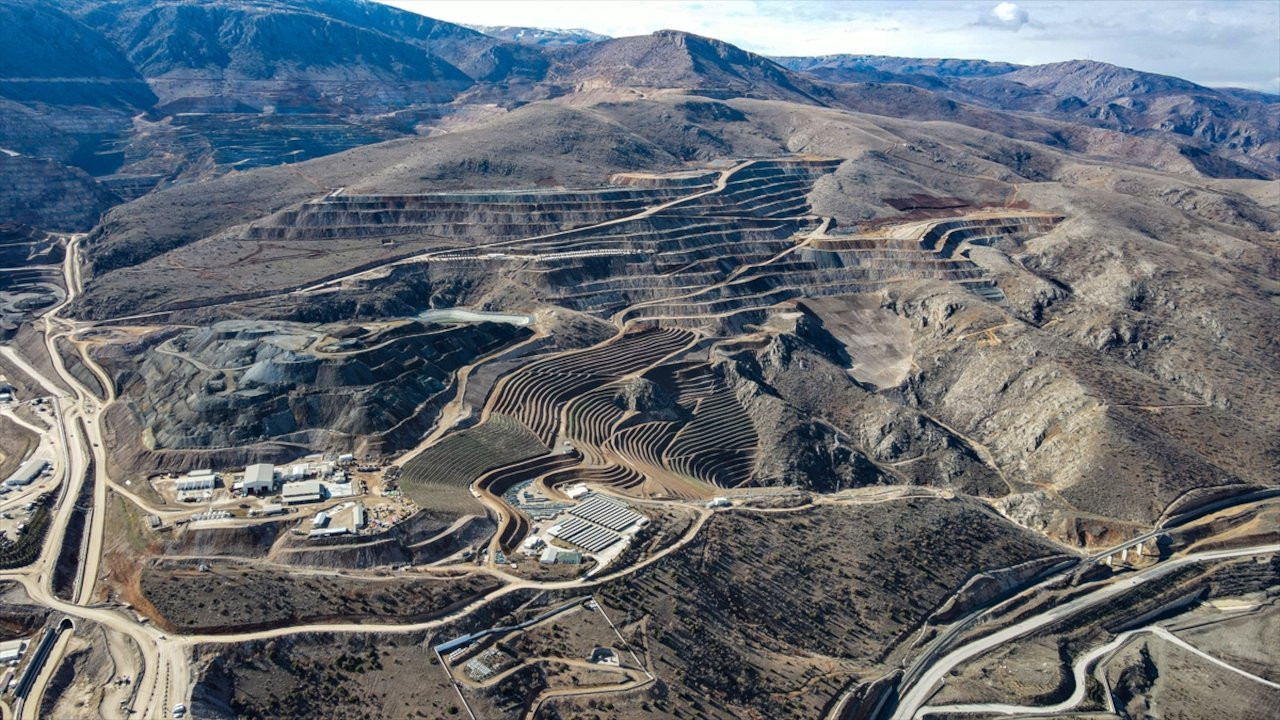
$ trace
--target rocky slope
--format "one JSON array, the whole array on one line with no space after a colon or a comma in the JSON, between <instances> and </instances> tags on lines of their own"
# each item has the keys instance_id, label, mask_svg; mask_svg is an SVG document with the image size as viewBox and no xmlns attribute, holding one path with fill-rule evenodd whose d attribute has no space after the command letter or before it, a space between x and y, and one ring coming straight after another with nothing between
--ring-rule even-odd
<instances>
[{"instance_id":1,"label":"rocky slope","mask_svg":"<svg viewBox=\"0 0 1280 720\"><path fill-rule=\"evenodd\" d=\"M641 37L607 38L570 33L572 43L508 28L491 35L365 0L152 3L135 0L78 0L55 7L23 0L5 5L6 26L14 29L0 77L0 148L82 169L102 182L118 200L135 198L156 188L202 180L232 170L296 162L404 135L453 130L535 100L596 103L678 89L716 97L755 97L919 119L956 122L1055 146L1096 153L1104 145L1123 149L1124 141L1083 139L1081 128L1105 128L1133 137L1160 138L1195 165L1197 172L1217 176L1273 176L1280 171L1276 135L1278 104L1265 94L1214 90L1171 78L1096 63L1072 62L1028 68L978 61L847 56L766 58L710 38L668 30ZM77 229L86 229L102 209L92 202L50 212L50 223L75 218ZM1061 122L1047 125L1006 113L1029 113ZM93 73L87 77L78 58L92 58Z\"/></svg>"},{"instance_id":2,"label":"rocky slope","mask_svg":"<svg viewBox=\"0 0 1280 720\"><path fill-rule=\"evenodd\" d=\"M442 404L450 398L456 372L464 365L526 337L528 332L512 326L489 323L441 329L403 322L371 333L367 328L231 322L177 334L165 333L105 354L102 361L110 368L124 400L116 409L117 465L124 469L156 467L187 469L206 464L215 453L220 465L289 459L301 446L377 453L410 446L433 424Z\"/></svg>"},{"instance_id":3,"label":"rocky slope","mask_svg":"<svg viewBox=\"0 0 1280 720\"><path fill-rule=\"evenodd\" d=\"M76 231L92 225L103 212L119 202L118 196L79 168L44 159L0 154L0 217L11 223L21 223L56 231Z\"/></svg>"},{"instance_id":4,"label":"rocky slope","mask_svg":"<svg viewBox=\"0 0 1280 720\"><path fill-rule=\"evenodd\" d=\"M810 58L800 57L778 58L781 65L831 83L897 83L923 88L959 101L1002 110L1023 111L1085 125L1106 128L1137 136L1169 137L1188 145L1184 152L1193 158L1202 153L1229 159L1242 167L1233 170L1202 168L1211 172L1274 177L1280 168L1280 113L1274 96L1263 93L1209 88L1177 78L1091 61L1077 60L1026 67L985 61L921 60L873 56L840 55Z\"/></svg>"},{"instance_id":5,"label":"rocky slope","mask_svg":"<svg viewBox=\"0 0 1280 720\"><path fill-rule=\"evenodd\" d=\"M280 112L338 108L347 111L385 110L417 102L437 102L452 98L472 82L453 65L415 45L328 12L325 7L281 2L234 3L222 2L198 4L167 2L163 3L107 3L80 11L80 19L121 50L157 93L160 110L179 99L215 98L218 104L236 103L258 110L273 108ZM346 11L346 3L333 7Z\"/></svg>"},{"instance_id":6,"label":"rocky slope","mask_svg":"<svg viewBox=\"0 0 1280 720\"><path fill-rule=\"evenodd\" d=\"M750 414L762 444L754 482L796 483L822 490L877 483L927 483L994 498L1018 521L1073 543L1094 544L1151 523L1193 488L1272 484L1280 429L1268 409L1280 402L1267 379L1277 375L1274 327L1279 211L1267 182L1198 178L1194 165L1161 142L1110 133L1131 160L1109 162L961 126L899 120L772 100L714 100L669 95L651 100L599 103L586 110L541 102L461 133L376 147L305 164L309 177L371 195L448 187L530 185L550 173L584 183L603 169L673 170L687 167L680 148L705 135L713 157L777 155L793 149L842 160L816 179L803 202L845 234L920 217L1023 204L1067 219L1039 236L1016 233L962 250L965 273L980 272L993 285L983 293L900 264L846 302L884 315L883 321L841 320L839 305L816 312L791 302L832 281L813 250L795 254L782 275L756 270L741 277L743 291L709 293L703 320L690 303L648 307L649 315L694 313L681 321L722 337L750 336L752 345L730 354L720 370ZM251 225L304 234L296 203L315 198L311 186L270 169L204 184L202 202L171 189L138 202L210 207L209 198L247 198L239 208L188 217L183 236L161 229L172 212L137 213L124 206L86 242L93 274L77 312L116 314L188 306L172 318L217 319L236 279L210 282L227 250L261 243L235 229ZM376 279L346 284L315 304L265 298L235 308L267 317L299 317L298 313L405 313L434 302L526 310L557 303L604 318L685 273L652 257L623 264L605 257L544 260L532 269L524 260L407 265ZM600 231L658 237L699 214L688 212ZM332 265L291 263L277 282L295 287L332 272ZM684 258L713 279L716 250L668 244ZM271 188L288 212L260 206L260 188ZM367 240L330 235L326 247L367 247ZM857 350L864 327L867 341L891 346L868 357ZM585 192L555 190L542 197L562 202ZM535 153L502 152L517 141L541 149ZM751 243L777 243L782 236L747 235ZM531 223L514 237L546 231ZM688 129L673 138L673 117ZM764 176L741 187L773 183Z\"/></svg>"}]
</instances>

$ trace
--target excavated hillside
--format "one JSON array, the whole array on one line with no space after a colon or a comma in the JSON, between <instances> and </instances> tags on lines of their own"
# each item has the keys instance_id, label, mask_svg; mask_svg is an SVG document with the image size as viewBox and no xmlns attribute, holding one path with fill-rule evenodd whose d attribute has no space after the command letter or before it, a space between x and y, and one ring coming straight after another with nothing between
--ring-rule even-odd
<instances>
[{"instance_id":1,"label":"excavated hillside","mask_svg":"<svg viewBox=\"0 0 1280 720\"><path fill-rule=\"evenodd\" d=\"M112 410L118 464L123 468L180 470L206 465L215 458L220 464L285 459L311 448L378 454L412 445L431 427L454 386L457 371L481 357L503 349L530 336L528 329L497 323L434 327L407 320L373 327L326 326L236 321L226 321L191 330L159 333L102 353L98 359L110 370L123 399Z\"/></svg>"},{"instance_id":2,"label":"excavated hillside","mask_svg":"<svg viewBox=\"0 0 1280 720\"><path fill-rule=\"evenodd\" d=\"M65 257L65 241L63 237L41 231L26 224L0 224L0 341L14 338L24 323L64 298L65 292L62 264Z\"/></svg>"},{"instance_id":3,"label":"excavated hillside","mask_svg":"<svg viewBox=\"0 0 1280 720\"><path fill-rule=\"evenodd\" d=\"M76 307L93 317L157 310L156 320L210 325L234 315L293 322L380 321L449 305L595 319L619 337L604 343L590 385L536 353L489 374L488 384L466 391L472 413L483 403L499 427L475 431L513 449L438 487L456 495L482 474L509 463L528 463L511 481L553 470L537 457L564 437L583 453L577 473L648 493L691 497L742 484L795 484L822 491L880 483L932 484L994 499L1016 521L1073 543L1090 544L1153 524L1171 504L1197 488L1274 484L1280 428L1274 419L1276 362L1274 293L1280 212L1261 181L1205 179L1154 140L1129 164L1084 163L1076 154L969 129L826 110L799 113L791 103L762 100L716 101L670 96L582 109L540 105L435 141L381 147L303 165L336 188L320 195L295 182L264 198L250 192L285 176L270 169L206 185L215 198L236 190L241 206L202 217L157 245L139 241L164 227L150 216L120 212L85 242L94 276ZM153 451L280 441L311 447L405 447L429 428L432 414L413 411L433 392L415 392L407 404L379 400L378 408L329 413L323 401L284 400L274 388L323 386L315 357L277 350L231 363L200 359L219 345L183 335L192 359L227 373L223 388L158 344L137 377L124 380L131 421ZM658 121L674 113L721 139L725 158L683 163ZM515 127L526 127L544 151L515 155L495 182L495 154ZM248 392L259 410L232 422L226 412ZM177 372L184 400L167 399L158 379ZM574 188L536 186L543 173L579 179ZM585 141L591 131L628 143L630 152ZM631 397L629 373L654 381L653 392ZM412 147L411 158L384 169L377 164ZM550 148L595 152L557 161ZM242 260L234 277L225 273L227 253ZM622 351L642 329L655 339ZM637 365L611 365L616 348ZM387 434L412 416L412 432ZM414 463L436 468L431 449Z\"/></svg>"},{"instance_id":4,"label":"excavated hillside","mask_svg":"<svg viewBox=\"0 0 1280 720\"><path fill-rule=\"evenodd\" d=\"M1279 103L1265 93L1203 87L1186 81L1089 60L1025 67L979 61L851 56L767 58L715 39L673 30L619 39L570 33L570 43L532 41L528 28L496 37L370 0L211 0L194 4L175 0L77 0L54 4L31 0L10 0L0 11L7 33L0 69L0 149L21 158L22 186L0 189L0 210L22 211L22 219L47 229L89 230L110 206L249 169L291 165L390 140L452 133L544 100L583 106L684 92L714 99L769 98L810 109L839 108L885 116L963 124L1042 145L1126 160L1136 157L1135 146L1159 146L1165 164L1187 164L1197 173L1224 178L1275 178L1280 171ZM666 122L665 132L685 157L724 154L724 137L681 122Z\"/></svg>"},{"instance_id":5,"label":"excavated hillside","mask_svg":"<svg viewBox=\"0 0 1280 720\"><path fill-rule=\"evenodd\" d=\"M53 575L60 594L74 584L86 618L123 603L154 627L112 625L105 653L85 630L62 645L38 714L67 715L142 688L134 709L226 717L794 718L879 716L940 685L928 702L1057 702L1080 655L1141 620L1152 636L1097 661L1080 709L1156 714L1203 708L1173 676L1203 669L1160 639L1175 611L1271 622L1277 563L1256 561L1274 540L1280 465L1280 169L1275 100L1086 61L1025 68L1001 63L850 56L774 60L679 30L619 39L503 30L514 42L371 2L348 0L71 0L58 6L14 0L0 6L15 39L0 57L0 339L13 338L20 402L42 393L19 367L74 385L51 403L5 405L9 418L81 418L52 448L82 466L79 437L90 460L69 517ZM308 505L240 495L235 478L251 463L324 458L339 467ZM1266 673L1265 632L1231 649L1208 625L1180 628L1237 668L1207 676L1212 687L1243 688L1241 667ZM35 633L40 566L7 591L19 612L1 613L7 635ZM213 467L223 482L199 504L143 477ZM1003 625L1033 629L953 662ZM77 579L65 560L83 549L101 553ZM30 438L3 449L12 467L36 444Z\"/></svg>"}]
</instances>

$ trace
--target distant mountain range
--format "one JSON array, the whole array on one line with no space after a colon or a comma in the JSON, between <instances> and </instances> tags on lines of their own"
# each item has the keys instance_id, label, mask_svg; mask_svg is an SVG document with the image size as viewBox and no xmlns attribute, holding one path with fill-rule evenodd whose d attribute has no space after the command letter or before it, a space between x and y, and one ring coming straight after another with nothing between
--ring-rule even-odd
<instances>
[{"instance_id":1,"label":"distant mountain range","mask_svg":"<svg viewBox=\"0 0 1280 720\"><path fill-rule=\"evenodd\" d=\"M581 44L611 39L611 37L582 29L534 28L524 27L473 25L465 25L469 28L498 39L525 44L547 47Z\"/></svg>"},{"instance_id":2,"label":"distant mountain range","mask_svg":"<svg viewBox=\"0 0 1280 720\"><path fill-rule=\"evenodd\" d=\"M954 122L1075 150L1099 145L1086 129L1108 130L1164 143L1211 176L1280 177L1280 98L1250 91L1213 89L1175 78L1085 60L1026 67L996 62L850 55L767 58L718 40L672 30L635 37L609 38L585 31L497 27L468 28L363 0L73 0L55 5L35 0L17 0L0 5L6 41L0 44L0 146L11 155L40 159L56 171L57 182L83 185L81 195L109 205L163 186L255 167L294 162L396 137L446 131L478 117L542 100L630 98L665 91L691 92L713 98L762 98L907 118ZM0 192L0 217L30 205L29 189Z\"/></svg>"}]
</instances>

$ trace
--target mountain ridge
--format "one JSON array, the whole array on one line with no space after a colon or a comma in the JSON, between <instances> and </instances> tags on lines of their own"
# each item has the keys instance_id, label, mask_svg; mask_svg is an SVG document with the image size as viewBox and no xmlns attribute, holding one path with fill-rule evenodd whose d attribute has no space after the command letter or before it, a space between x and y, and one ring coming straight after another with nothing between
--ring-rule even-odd
<instances>
[{"instance_id":1,"label":"mountain ridge","mask_svg":"<svg viewBox=\"0 0 1280 720\"><path fill-rule=\"evenodd\" d=\"M467 24L463 26L501 40L545 47L580 44L610 39L612 37L580 28L540 28L532 27Z\"/></svg>"},{"instance_id":2,"label":"mountain ridge","mask_svg":"<svg viewBox=\"0 0 1280 720\"><path fill-rule=\"evenodd\" d=\"M106 187L97 195L129 199L157 187L199 180L231 171L288 163L398 137L445 132L533 102L597 103L663 92L695 93L714 99L753 97L994 129L1005 128L1018 137L1079 148L1127 144L1094 134L1105 129L1153 142L1167 142L1204 173L1231 177L1280 177L1280 99L1243 90L1219 91L1174 78L1085 61L1026 67L991 61L848 55L769 58L717 39L675 30L621 38L578 37L571 43L516 42L367 0L213 0L195 5L174 0L72 0L54 9L32 0L5 4L14 35L0 75L0 102L13 109L0 124L0 148L81 169ZM75 75L69 59L87 56L112 82L24 82L29 74ZM57 50L47 57L11 50L25 46ZM55 42L41 41L38 29L58 26ZM5 201L16 206L28 201L20 193ZM246 132L256 136L250 144L238 139ZM506 28L512 37L528 28Z\"/></svg>"}]
</instances>

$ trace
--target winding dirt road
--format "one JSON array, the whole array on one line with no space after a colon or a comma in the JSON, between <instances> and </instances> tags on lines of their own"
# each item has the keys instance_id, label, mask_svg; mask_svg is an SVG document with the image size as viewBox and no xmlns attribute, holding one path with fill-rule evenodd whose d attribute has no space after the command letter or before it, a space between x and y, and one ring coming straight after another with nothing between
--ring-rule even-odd
<instances>
[{"instance_id":1,"label":"winding dirt road","mask_svg":"<svg viewBox=\"0 0 1280 720\"><path fill-rule=\"evenodd\" d=\"M1001 645L1089 608L1117 597L1141 585L1164 576L1185 565L1241 557L1280 553L1280 543L1239 549L1213 551L1173 558L1139 571L1096 590L968 643L933 661L914 685L900 698L897 711L892 715L895 720L924 717L931 710L923 706L948 673L958 666Z\"/></svg>"},{"instance_id":2,"label":"winding dirt road","mask_svg":"<svg viewBox=\"0 0 1280 720\"><path fill-rule=\"evenodd\" d=\"M432 620L410 624L314 623L223 634L168 634L123 608L95 602L103 545L108 487L154 515L173 511L153 507L108 476L102 425L102 410L116 398L112 378L90 355L87 342L76 337L93 325L60 317L61 313L81 292L79 237L69 238L63 270L67 288L66 299L40 318L44 333L44 347L54 377L47 376L9 347L0 345L0 353L47 390L54 399L56 428L43 434L59 459L62 492L46 545L37 561L26 568L0 572L0 578L19 582L33 602L79 621L93 621L137 646L141 668L120 668L134 678L132 707L144 718L169 718L174 703L190 703L192 651L195 645L240 643L304 633L415 633L444 626L504 596L518 591L591 589L640 571L692 543L715 512L802 512L817 505L887 503L919 496L918 492L850 494L818 498L809 504L788 508L755 508L740 506L713 511L699 503L669 501L697 512L697 517L675 542L634 564L597 577L548 582L528 581L493 568L469 570L488 573L506 584ZM918 717L936 710L924 706L939 682L956 666L991 649L1162 576L1186 564L1280 551L1280 544L1235 550L1199 553L1165 561L1030 618L928 660L903 697L894 718ZM54 570L75 501L85 481L93 482L92 502L85 533L85 547L71 602L60 599L50 589ZM749 160L721 172L713 187L594 226L599 227L632 221L725 189L733 174L752 164ZM456 248L425 253L283 294L293 295L327 291L350 279L388 270L389 266L425 262L441 254L456 253ZM599 688L552 689L537 698L534 708L548 698L621 691L642 687L654 681L652 674L630 671L627 683ZM67 368L57 346L59 339L71 343L85 368L95 377L106 397L100 398ZM1085 672L1097 649L1077 663L1078 672ZM720 285L737 281L751 266L743 266ZM627 312L646 303L640 303L614 317L620 326L626 324ZM796 249L799 244L760 264L774 263ZM117 647L113 655L122 665L131 662ZM507 241L474 246L476 251L501 246ZM52 662L42 675L46 682L56 668ZM38 699L43 692L43 681L31 694ZM482 410L487 416L493 398Z\"/></svg>"}]
</instances>

